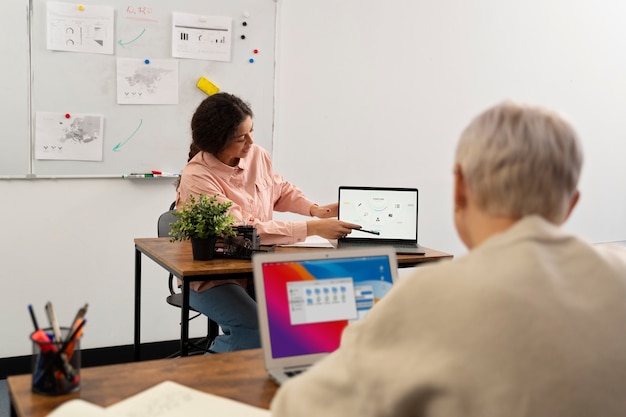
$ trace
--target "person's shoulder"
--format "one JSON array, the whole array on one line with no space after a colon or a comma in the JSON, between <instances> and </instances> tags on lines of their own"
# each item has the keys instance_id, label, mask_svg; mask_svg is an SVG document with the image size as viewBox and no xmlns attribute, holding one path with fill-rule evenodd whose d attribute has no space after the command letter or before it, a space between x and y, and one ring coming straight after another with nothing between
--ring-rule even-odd
<instances>
[{"instance_id":1,"label":"person's shoulder","mask_svg":"<svg viewBox=\"0 0 626 417\"><path fill-rule=\"evenodd\" d=\"M219 159L212 154L207 152L201 151L194 156L187 164L185 168L192 171L214 171L222 169L224 164L219 161Z\"/></svg>"},{"instance_id":2,"label":"person's shoulder","mask_svg":"<svg viewBox=\"0 0 626 417\"><path fill-rule=\"evenodd\" d=\"M596 251L601 254L601 256L609 262L614 264L619 265L626 269L626 241L622 241L618 242L612 242L598 243L593 246Z\"/></svg>"},{"instance_id":3,"label":"person's shoulder","mask_svg":"<svg viewBox=\"0 0 626 417\"><path fill-rule=\"evenodd\" d=\"M192 181L198 180L203 181L216 176L224 175L222 164L211 154L204 152L200 152L191 159L182 170L181 175L181 182L186 179Z\"/></svg>"},{"instance_id":4,"label":"person's shoulder","mask_svg":"<svg viewBox=\"0 0 626 417\"><path fill-rule=\"evenodd\" d=\"M201 151L197 153L186 163L185 169L196 166L205 164L205 161L204 152ZM206 154L209 155L211 154Z\"/></svg>"}]
</instances>

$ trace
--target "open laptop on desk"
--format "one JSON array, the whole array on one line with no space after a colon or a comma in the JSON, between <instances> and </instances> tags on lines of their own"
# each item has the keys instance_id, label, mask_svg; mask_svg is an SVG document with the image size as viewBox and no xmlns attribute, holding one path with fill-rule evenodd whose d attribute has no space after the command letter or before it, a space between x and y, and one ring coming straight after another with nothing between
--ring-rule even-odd
<instances>
[{"instance_id":1,"label":"open laptop on desk","mask_svg":"<svg viewBox=\"0 0 626 417\"><path fill-rule=\"evenodd\" d=\"M364 230L368 230L375 233L371 233L355 230L344 238L337 239L337 248L345 248L357 246L388 245L393 246L398 254L425 254L425 249L418 244L418 190L413 188L362 187L346 186L340 186L338 200L338 218L343 221L360 224Z\"/></svg>"},{"instance_id":2,"label":"open laptop on desk","mask_svg":"<svg viewBox=\"0 0 626 417\"><path fill-rule=\"evenodd\" d=\"M361 319L390 288L397 279L397 263L395 251L390 247L381 246L370 248L335 250L306 250L291 252L260 253L253 255L253 271L265 367L271 378L280 384L289 378L301 372L324 356L338 348L343 330L351 322Z\"/></svg>"}]
</instances>

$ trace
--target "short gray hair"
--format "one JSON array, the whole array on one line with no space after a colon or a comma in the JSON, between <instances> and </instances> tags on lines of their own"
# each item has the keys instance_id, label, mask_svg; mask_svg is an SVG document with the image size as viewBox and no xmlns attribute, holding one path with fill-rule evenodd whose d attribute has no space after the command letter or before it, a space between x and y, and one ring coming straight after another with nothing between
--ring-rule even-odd
<instances>
[{"instance_id":1,"label":"short gray hair","mask_svg":"<svg viewBox=\"0 0 626 417\"><path fill-rule=\"evenodd\" d=\"M488 109L476 117L462 133L456 151L456 161L460 166L466 181L480 208L491 215L519 218L528 215L539 215L554 223L561 223L567 214L571 199L576 192L583 159L581 147L575 131L567 121L556 113L541 107L505 102Z\"/></svg>"}]
</instances>

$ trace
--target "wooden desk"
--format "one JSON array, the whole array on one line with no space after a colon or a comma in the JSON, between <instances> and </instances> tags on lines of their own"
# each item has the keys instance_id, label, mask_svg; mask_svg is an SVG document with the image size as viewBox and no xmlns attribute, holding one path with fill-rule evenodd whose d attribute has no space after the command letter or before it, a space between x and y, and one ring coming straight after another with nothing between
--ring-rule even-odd
<instances>
[{"instance_id":1,"label":"wooden desk","mask_svg":"<svg viewBox=\"0 0 626 417\"><path fill-rule=\"evenodd\" d=\"M181 310L181 355L186 356L188 352L189 283L193 281L216 280L232 278L233 274L252 276L253 267L250 260L218 258L208 261L197 261L193 260L190 241L183 241L171 242L169 238L135 238L135 284L134 317L134 354L135 360L140 360L141 356L140 352L141 290L141 256L145 255L182 281L182 289L183 306ZM452 255L427 248L425 255L397 255L399 267L411 267L427 262L431 262L453 257ZM329 250L326 248L277 247L277 251Z\"/></svg>"},{"instance_id":2,"label":"wooden desk","mask_svg":"<svg viewBox=\"0 0 626 417\"><path fill-rule=\"evenodd\" d=\"M202 391L236 400L255 406L267 409L278 387L268 376L264 368L261 348L213 355L199 355L174 359L167 359L85 368L81 369L81 388L79 392L61 396L43 396L31 392L31 374L10 376L7 380L12 408L17 417L43 417L60 404L74 398L80 398L98 405L106 407L166 380L170 380Z\"/></svg>"}]
</instances>

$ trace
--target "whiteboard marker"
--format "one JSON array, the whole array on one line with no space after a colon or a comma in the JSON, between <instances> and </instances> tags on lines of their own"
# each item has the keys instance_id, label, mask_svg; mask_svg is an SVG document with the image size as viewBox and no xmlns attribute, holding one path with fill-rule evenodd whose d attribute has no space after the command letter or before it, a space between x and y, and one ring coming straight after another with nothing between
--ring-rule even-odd
<instances>
[{"instance_id":1,"label":"whiteboard marker","mask_svg":"<svg viewBox=\"0 0 626 417\"><path fill-rule=\"evenodd\" d=\"M132 174L124 175L123 174L122 178L150 178L154 176L152 173L148 174L130 173Z\"/></svg>"}]
</instances>

